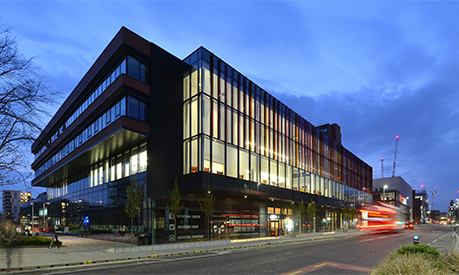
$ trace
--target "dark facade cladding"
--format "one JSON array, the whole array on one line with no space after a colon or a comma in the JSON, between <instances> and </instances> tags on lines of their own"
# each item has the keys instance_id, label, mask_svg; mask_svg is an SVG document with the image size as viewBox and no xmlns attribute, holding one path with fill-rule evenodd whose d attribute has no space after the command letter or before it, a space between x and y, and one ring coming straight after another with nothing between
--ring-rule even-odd
<instances>
[{"instance_id":1,"label":"dark facade cladding","mask_svg":"<svg viewBox=\"0 0 459 275\"><path fill-rule=\"evenodd\" d=\"M356 225L357 220L347 214L347 210L372 201L372 168L342 146L339 126L335 124L315 127L202 46L183 60L179 59L123 27L106 48L51 120L32 147L35 156L33 185L47 187L49 206L48 224L73 229L85 227L85 231L104 232L129 227L130 221L123 212L127 186L133 181L144 188L144 201L135 222L134 231L150 233L152 243L165 243L175 241L174 230L176 228L178 241L197 238L241 238L273 236L295 232L336 230ZM175 224L173 215L169 213L169 192L173 187L176 178L184 207ZM316 203L316 218L300 220L294 212L295 205ZM209 191L216 199L212 216L207 218L198 204Z\"/></svg>"}]
</instances>

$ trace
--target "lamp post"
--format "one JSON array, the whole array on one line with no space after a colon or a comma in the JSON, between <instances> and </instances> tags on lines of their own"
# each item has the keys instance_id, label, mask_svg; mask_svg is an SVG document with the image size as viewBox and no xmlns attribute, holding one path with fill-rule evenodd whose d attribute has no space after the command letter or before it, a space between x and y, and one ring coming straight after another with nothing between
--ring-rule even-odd
<instances>
[{"instance_id":1,"label":"lamp post","mask_svg":"<svg viewBox=\"0 0 459 275\"><path fill-rule=\"evenodd\" d=\"M408 203L409 197L406 197L406 206L408 207L409 215L409 220L412 221L412 213L411 208L412 208Z\"/></svg>"},{"instance_id":2,"label":"lamp post","mask_svg":"<svg viewBox=\"0 0 459 275\"><path fill-rule=\"evenodd\" d=\"M389 186L385 185L383 187L383 200L386 201L385 190L385 189Z\"/></svg>"},{"instance_id":3,"label":"lamp post","mask_svg":"<svg viewBox=\"0 0 459 275\"><path fill-rule=\"evenodd\" d=\"M32 237L34 234L34 204L35 203L31 202L32 208Z\"/></svg>"},{"instance_id":4,"label":"lamp post","mask_svg":"<svg viewBox=\"0 0 459 275\"><path fill-rule=\"evenodd\" d=\"M45 205L47 204L51 204L48 202L43 202L43 225L42 229L43 227L42 233L43 231L43 238L45 235Z\"/></svg>"},{"instance_id":5,"label":"lamp post","mask_svg":"<svg viewBox=\"0 0 459 275\"><path fill-rule=\"evenodd\" d=\"M139 227L140 229L140 207L137 207L138 213L138 223L137 232L140 232Z\"/></svg>"}]
</instances>

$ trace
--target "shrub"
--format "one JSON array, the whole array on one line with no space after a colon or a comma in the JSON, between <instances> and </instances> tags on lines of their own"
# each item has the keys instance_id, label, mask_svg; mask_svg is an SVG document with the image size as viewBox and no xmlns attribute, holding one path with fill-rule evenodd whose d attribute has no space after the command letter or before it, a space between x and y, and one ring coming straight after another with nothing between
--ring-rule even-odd
<instances>
[{"instance_id":1,"label":"shrub","mask_svg":"<svg viewBox=\"0 0 459 275\"><path fill-rule=\"evenodd\" d=\"M47 246L51 243L51 238L38 236L33 236L35 237L22 237L14 240L10 245L13 246L33 246L38 245ZM0 246L5 246L6 244L5 240L0 240ZM57 243L55 240L53 243L55 246ZM59 241L59 245L62 245L62 241Z\"/></svg>"},{"instance_id":2,"label":"shrub","mask_svg":"<svg viewBox=\"0 0 459 275\"><path fill-rule=\"evenodd\" d=\"M412 246L403 246L380 263L374 270L372 274L417 274L421 275L426 274L459 274L459 253L454 251L443 256L442 257L435 247L433 248L427 245L416 245Z\"/></svg>"},{"instance_id":3,"label":"shrub","mask_svg":"<svg viewBox=\"0 0 459 275\"><path fill-rule=\"evenodd\" d=\"M427 258L433 262L439 267L443 267L441 256L440 252L437 249L426 244L421 245L417 244L415 245L411 245L403 246L397 250L396 254L393 254L389 257L394 257L395 255L407 255L416 254L421 255Z\"/></svg>"},{"instance_id":4,"label":"shrub","mask_svg":"<svg viewBox=\"0 0 459 275\"><path fill-rule=\"evenodd\" d=\"M421 245L417 244L418 245L411 245L403 246L397 250L397 254L405 255L406 254L414 254L416 253L421 254L425 254L433 257L434 258L438 258L441 256L437 249L426 244Z\"/></svg>"},{"instance_id":5,"label":"shrub","mask_svg":"<svg viewBox=\"0 0 459 275\"><path fill-rule=\"evenodd\" d=\"M106 229L101 228L97 229L90 229L90 232L93 234L98 234L109 233L113 233L113 230L111 229Z\"/></svg>"},{"instance_id":6,"label":"shrub","mask_svg":"<svg viewBox=\"0 0 459 275\"><path fill-rule=\"evenodd\" d=\"M442 258L442 261L444 265L444 268L448 271L452 271L449 273L454 274L459 274L459 253L455 251L445 254Z\"/></svg>"},{"instance_id":7,"label":"shrub","mask_svg":"<svg viewBox=\"0 0 459 275\"><path fill-rule=\"evenodd\" d=\"M374 275L392 274L421 275L431 275L444 274L441 268L438 267L435 262L431 261L423 255L419 253L410 254L392 254L378 265L371 274Z\"/></svg>"}]
</instances>

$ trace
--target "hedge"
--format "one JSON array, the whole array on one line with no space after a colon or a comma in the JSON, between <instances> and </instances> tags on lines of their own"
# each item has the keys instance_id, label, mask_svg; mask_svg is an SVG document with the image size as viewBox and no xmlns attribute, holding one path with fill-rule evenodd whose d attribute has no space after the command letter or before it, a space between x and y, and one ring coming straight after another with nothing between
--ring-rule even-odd
<instances>
[{"instance_id":1,"label":"hedge","mask_svg":"<svg viewBox=\"0 0 459 275\"><path fill-rule=\"evenodd\" d=\"M31 237L27 237L23 236L25 237L20 237L13 240L10 244L10 246L49 246L50 242L51 242L51 238L47 237L37 236ZM2 238L0 238L0 247L4 247L7 246L8 240L6 240ZM61 246L63 241L59 241L59 245ZM56 240L55 242L54 240L53 245L57 245L57 244Z\"/></svg>"}]
</instances>

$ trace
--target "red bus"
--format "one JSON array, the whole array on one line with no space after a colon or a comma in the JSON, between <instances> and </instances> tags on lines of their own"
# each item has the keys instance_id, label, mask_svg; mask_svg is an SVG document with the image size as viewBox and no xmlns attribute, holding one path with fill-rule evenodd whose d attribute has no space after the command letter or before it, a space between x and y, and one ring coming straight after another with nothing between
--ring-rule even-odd
<instances>
[{"instance_id":1,"label":"red bus","mask_svg":"<svg viewBox=\"0 0 459 275\"><path fill-rule=\"evenodd\" d=\"M375 203L377 204L363 204L360 210L362 218L361 230L396 230L403 229L405 224L403 220L403 216L400 208L387 204L380 202Z\"/></svg>"}]
</instances>

